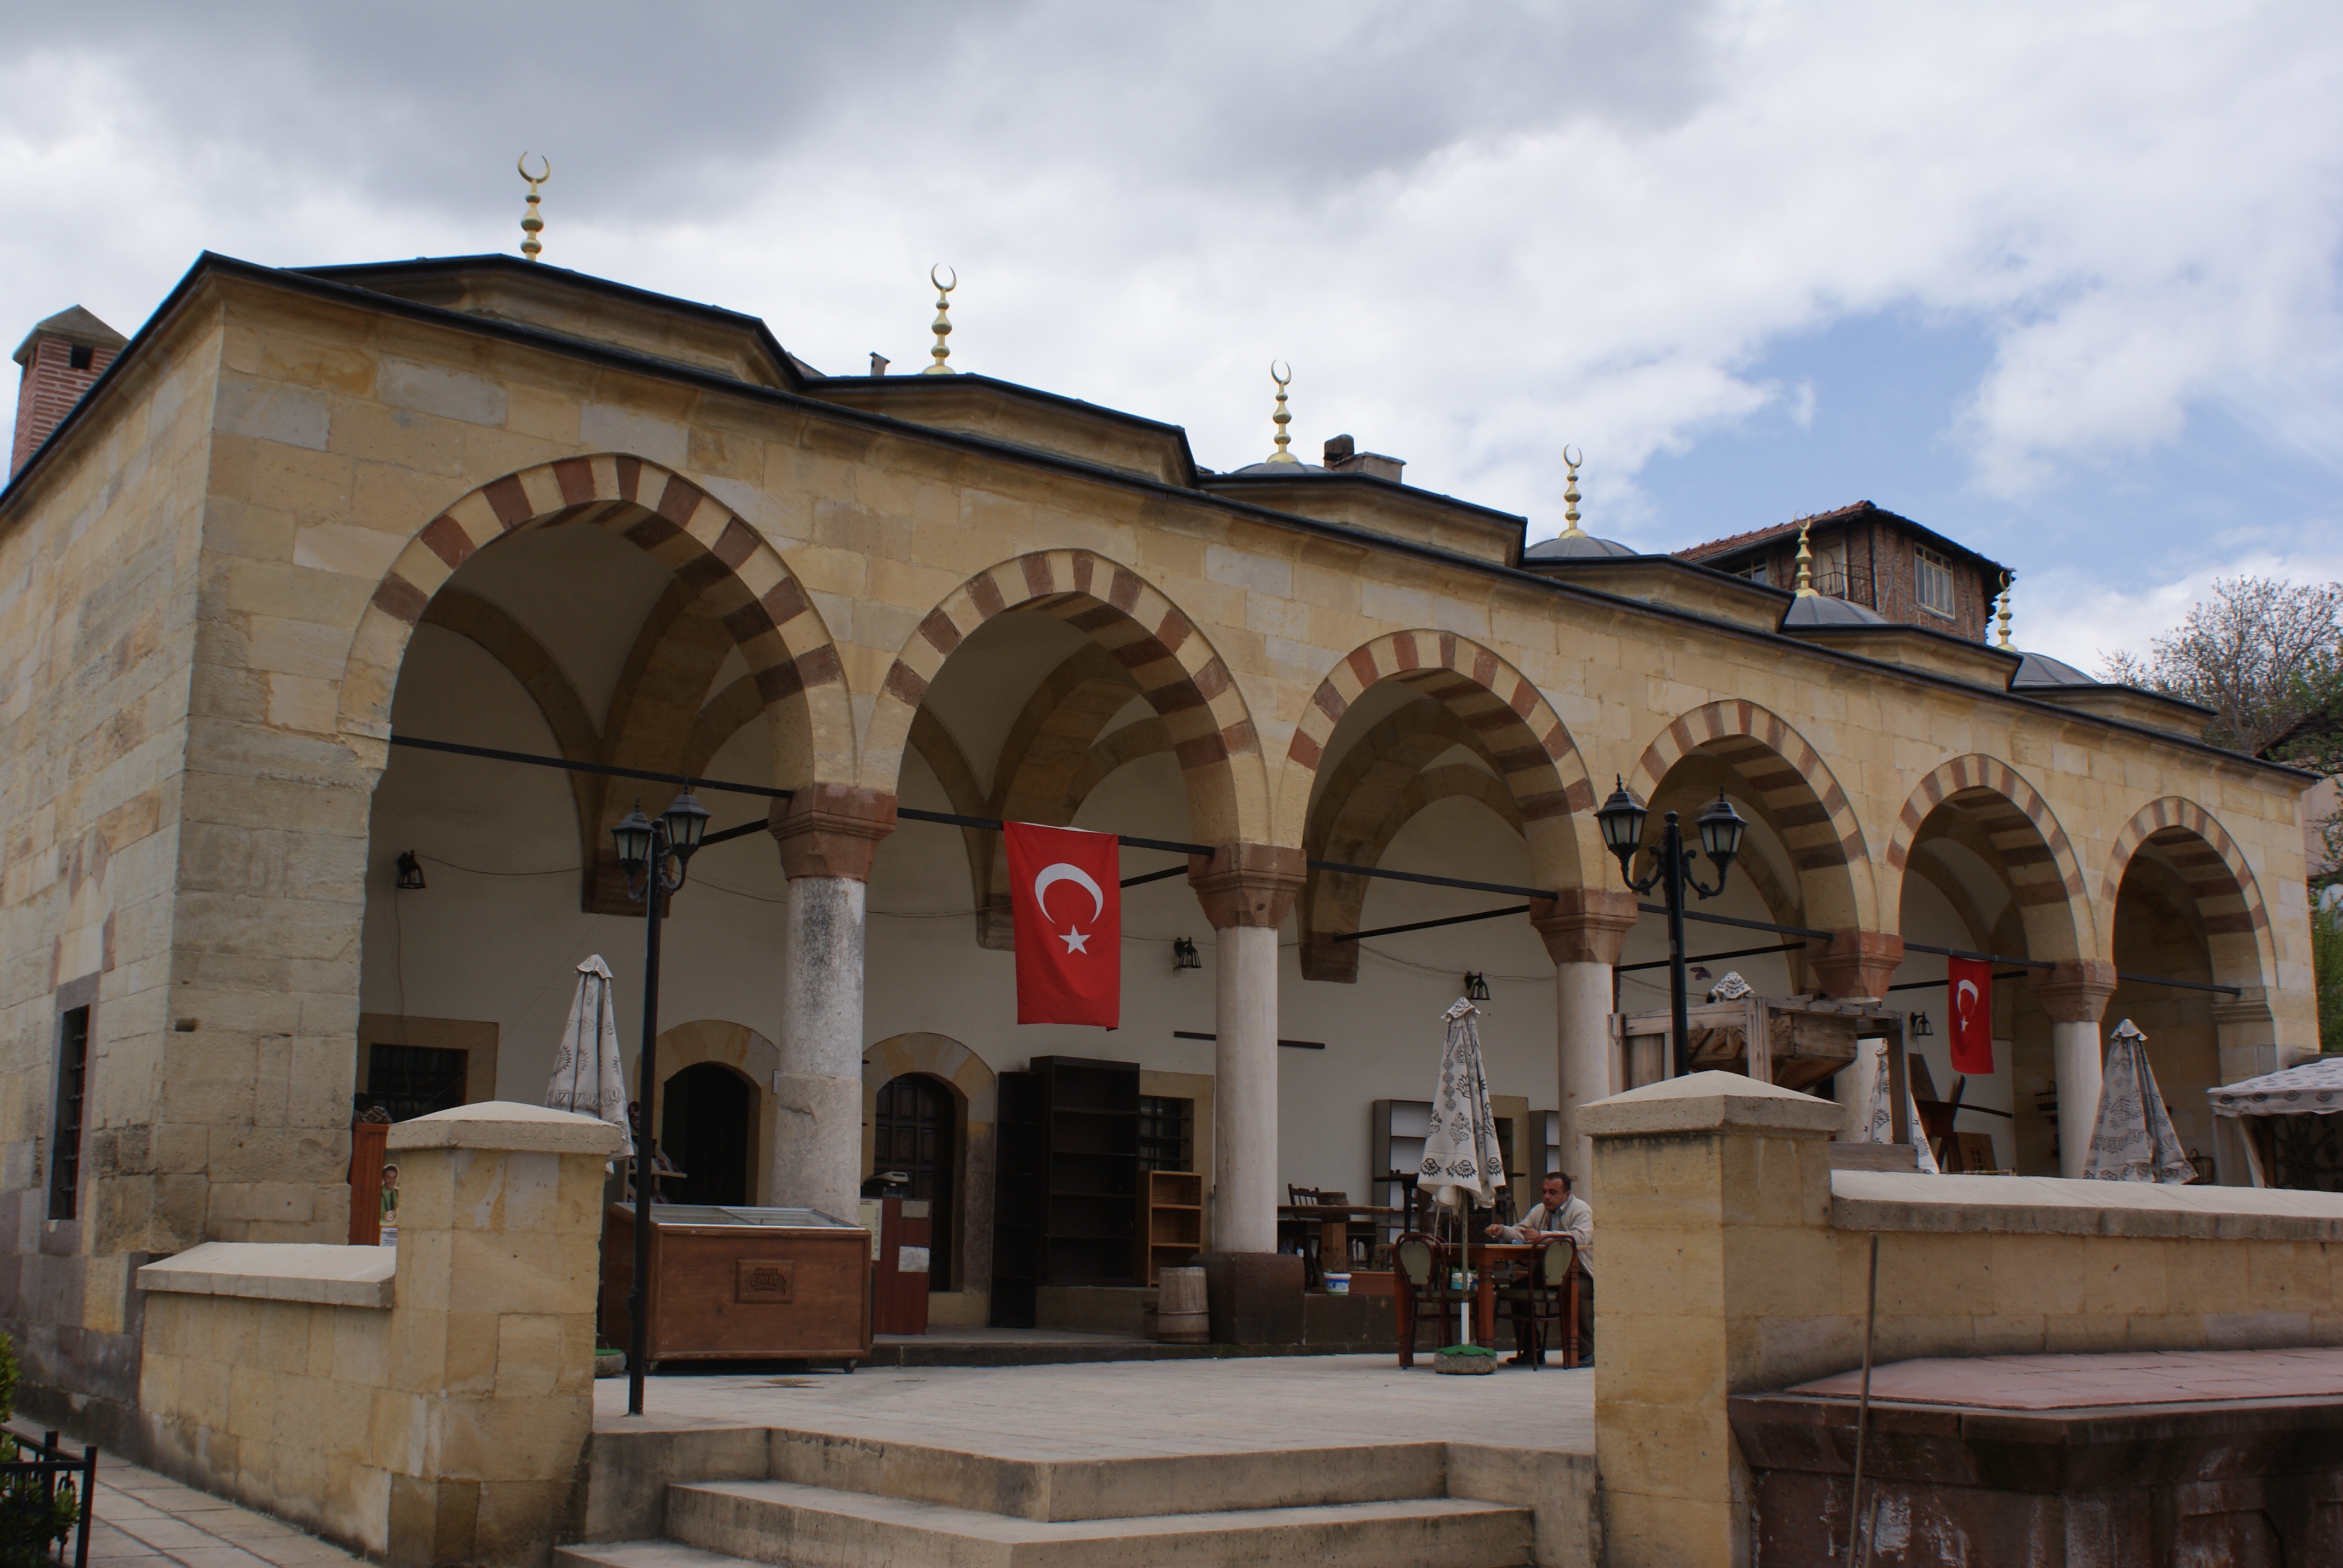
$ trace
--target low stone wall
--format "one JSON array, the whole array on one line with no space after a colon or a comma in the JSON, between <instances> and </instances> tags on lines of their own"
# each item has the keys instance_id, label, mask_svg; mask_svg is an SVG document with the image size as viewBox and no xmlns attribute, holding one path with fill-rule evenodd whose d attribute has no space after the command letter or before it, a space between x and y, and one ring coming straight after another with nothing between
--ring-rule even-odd
<instances>
[{"instance_id":1,"label":"low stone wall","mask_svg":"<svg viewBox=\"0 0 2343 1568\"><path fill-rule=\"evenodd\" d=\"M211 1242L139 1271L146 1298L139 1409L146 1461L167 1473L299 1523L380 1560L410 1565L542 1563L578 1506L582 1458L590 1430L594 1319L604 1161L619 1147L618 1131L597 1121L528 1106L491 1101L397 1124L387 1143L401 1170L400 1239L397 1249Z\"/></svg>"},{"instance_id":2,"label":"low stone wall","mask_svg":"<svg viewBox=\"0 0 2343 1568\"><path fill-rule=\"evenodd\" d=\"M1648 1086L1584 1108L1581 1125L1594 1137L1592 1200L1599 1214L1596 1432L1607 1564L1747 1563L1751 1478L1726 1422L1730 1395L1771 1391L1860 1365L1872 1233L1880 1236L1875 1360L2036 1352L2343 1344L2343 1196L2260 1190L1830 1170L1828 1140L1843 1118L1835 1103L1713 1071Z\"/></svg>"}]
</instances>

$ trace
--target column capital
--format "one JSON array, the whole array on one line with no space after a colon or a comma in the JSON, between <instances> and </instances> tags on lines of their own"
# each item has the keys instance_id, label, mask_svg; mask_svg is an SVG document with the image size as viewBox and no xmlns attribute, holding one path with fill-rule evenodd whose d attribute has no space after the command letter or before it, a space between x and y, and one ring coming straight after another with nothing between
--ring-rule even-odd
<instances>
[{"instance_id":1,"label":"column capital","mask_svg":"<svg viewBox=\"0 0 2343 1568\"><path fill-rule=\"evenodd\" d=\"M1640 917L1637 896L1625 890L1568 889L1553 900L1533 903L1530 920L1544 942L1552 962L1595 962L1615 966L1625 939Z\"/></svg>"},{"instance_id":2,"label":"column capital","mask_svg":"<svg viewBox=\"0 0 2343 1568\"><path fill-rule=\"evenodd\" d=\"M2113 965L2094 960L2057 964L2047 978L2034 978L2031 982L2033 993L2054 1022L2096 1024L2101 1020L2107 1004L2117 985Z\"/></svg>"},{"instance_id":3,"label":"column capital","mask_svg":"<svg viewBox=\"0 0 2343 1568\"><path fill-rule=\"evenodd\" d=\"M880 844L895 829L898 802L893 793L834 784L816 784L798 789L788 802L776 801L769 811L769 829L777 841L785 875L793 880L802 877L841 879L868 883Z\"/></svg>"},{"instance_id":4,"label":"column capital","mask_svg":"<svg viewBox=\"0 0 2343 1568\"><path fill-rule=\"evenodd\" d=\"M1191 855L1188 878L1214 930L1238 927L1279 928L1305 883L1307 871L1302 850L1257 843L1231 843L1219 846L1211 856Z\"/></svg>"},{"instance_id":5,"label":"column capital","mask_svg":"<svg viewBox=\"0 0 2343 1568\"><path fill-rule=\"evenodd\" d=\"M1826 995L1835 999L1883 999L1904 954L1904 941L1899 934L1844 928L1837 930L1825 949L1810 942L1807 950L1808 959Z\"/></svg>"}]
</instances>

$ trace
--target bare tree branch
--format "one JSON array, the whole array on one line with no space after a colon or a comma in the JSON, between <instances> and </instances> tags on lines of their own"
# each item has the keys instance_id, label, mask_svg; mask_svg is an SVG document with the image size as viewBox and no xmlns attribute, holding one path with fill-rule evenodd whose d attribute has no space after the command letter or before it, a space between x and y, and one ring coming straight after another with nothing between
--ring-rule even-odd
<instances>
[{"instance_id":1,"label":"bare tree branch","mask_svg":"<svg viewBox=\"0 0 2343 1568\"><path fill-rule=\"evenodd\" d=\"M2122 651L2103 659L2103 679L2165 693L2213 709L2217 716L2207 738L2233 749L2258 755L2331 701L2343 668L2343 584L2301 585L2256 576L2215 580L2211 598L2194 605L2180 628L2156 638L2147 658Z\"/></svg>"}]
</instances>

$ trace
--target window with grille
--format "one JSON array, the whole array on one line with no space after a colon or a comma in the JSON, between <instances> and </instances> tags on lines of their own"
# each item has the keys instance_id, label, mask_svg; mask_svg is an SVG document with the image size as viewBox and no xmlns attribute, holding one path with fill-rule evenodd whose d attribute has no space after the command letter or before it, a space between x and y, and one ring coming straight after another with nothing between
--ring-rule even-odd
<instances>
[{"instance_id":1,"label":"window with grille","mask_svg":"<svg viewBox=\"0 0 2343 1568\"><path fill-rule=\"evenodd\" d=\"M78 1176L84 1128L90 1010L85 1006L64 1013L60 1024L49 1189L48 1217L55 1221L71 1221L77 1217Z\"/></svg>"},{"instance_id":2,"label":"window with grille","mask_svg":"<svg viewBox=\"0 0 2343 1568\"><path fill-rule=\"evenodd\" d=\"M1191 1171L1194 1170L1192 1128L1194 1103L1192 1099L1148 1096L1140 1096L1139 1143L1139 1170L1143 1171Z\"/></svg>"},{"instance_id":3,"label":"window with grille","mask_svg":"<svg viewBox=\"0 0 2343 1568\"><path fill-rule=\"evenodd\" d=\"M1761 560L1741 568L1735 575L1757 586L1769 586L1770 580L1769 565L1765 561Z\"/></svg>"},{"instance_id":4,"label":"window with grille","mask_svg":"<svg viewBox=\"0 0 2343 1568\"><path fill-rule=\"evenodd\" d=\"M468 1051L457 1049L376 1044L370 1047L366 1095L397 1121L465 1104Z\"/></svg>"},{"instance_id":5,"label":"window with grille","mask_svg":"<svg viewBox=\"0 0 2343 1568\"><path fill-rule=\"evenodd\" d=\"M1916 549L1916 599L1922 608L1948 618L1955 614L1955 586L1952 564L1947 558L1924 548Z\"/></svg>"}]
</instances>

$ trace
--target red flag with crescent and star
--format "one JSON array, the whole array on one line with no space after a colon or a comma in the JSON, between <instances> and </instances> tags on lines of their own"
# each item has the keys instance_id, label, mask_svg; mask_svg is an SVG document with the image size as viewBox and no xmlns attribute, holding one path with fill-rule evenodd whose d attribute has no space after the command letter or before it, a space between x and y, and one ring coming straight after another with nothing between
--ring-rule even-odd
<instances>
[{"instance_id":1,"label":"red flag with crescent and star","mask_svg":"<svg viewBox=\"0 0 2343 1568\"><path fill-rule=\"evenodd\" d=\"M1994 1070L1990 964L1980 960L1956 958L1948 959L1946 983L1951 1017L1950 1053L1953 1069L1962 1074L1990 1075Z\"/></svg>"},{"instance_id":2,"label":"red flag with crescent and star","mask_svg":"<svg viewBox=\"0 0 2343 1568\"><path fill-rule=\"evenodd\" d=\"M1012 822L1004 824L1014 930L1018 1022L1094 1025L1112 1030L1119 1026L1121 955L1119 844L1116 835Z\"/></svg>"}]
</instances>

